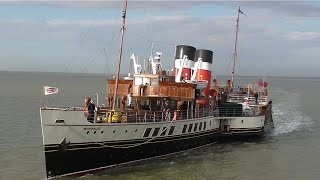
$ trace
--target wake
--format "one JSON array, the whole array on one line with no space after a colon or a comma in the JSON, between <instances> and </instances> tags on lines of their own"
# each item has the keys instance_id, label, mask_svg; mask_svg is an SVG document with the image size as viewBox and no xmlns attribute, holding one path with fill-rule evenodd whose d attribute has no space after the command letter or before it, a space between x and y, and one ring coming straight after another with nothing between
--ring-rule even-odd
<instances>
[{"instance_id":1,"label":"wake","mask_svg":"<svg viewBox=\"0 0 320 180\"><path fill-rule=\"evenodd\" d=\"M276 135L284 134L299 130L308 129L306 130L311 130L312 121L311 118L303 114L303 112L299 111L298 108L300 104L301 100L301 95L296 93L291 93L282 91L281 94L280 102L274 104L273 107L273 116L275 127L273 134Z\"/></svg>"}]
</instances>

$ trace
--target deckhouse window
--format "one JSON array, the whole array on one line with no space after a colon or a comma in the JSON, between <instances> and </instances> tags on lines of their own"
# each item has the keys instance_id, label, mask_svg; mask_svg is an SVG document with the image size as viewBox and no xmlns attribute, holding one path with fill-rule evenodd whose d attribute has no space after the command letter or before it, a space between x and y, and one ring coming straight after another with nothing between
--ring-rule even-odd
<instances>
[{"instance_id":1,"label":"deckhouse window","mask_svg":"<svg viewBox=\"0 0 320 180\"><path fill-rule=\"evenodd\" d=\"M158 135L160 128L155 128L152 135L153 137Z\"/></svg>"},{"instance_id":2,"label":"deckhouse window","mask_svg":"<svg viewBox=\"0 0 320 180\"><path fill-rule=\"evenodd\" d=\"M161 136L165 136L165 135L167 131L166 127L163 127L162 132L160 135Z\"/></svg>"},{"instance_id":3,"label":"deckhouse window","mask_svg":"<svg viewBox=\"0 0 320 180\"><path fill-rule=\"evenodd\" d=\"M171 126L169 131L168 135L172 135L174 131L175 127L176 126Z\"/></svg>"},{"instance_id":4,"label":"deckhouse window","mask_svg":"<svg viewBox=\"0 0 320 180\"><path fill-rule=\"evenodd\" d=\"M188 130L188 132L191 132L192 130L193 124L190 124Z\"/></svg>"},{"instance_id":5,"label":"deckhouse window","mask_svg":"<svg viewBox=\"0 0 320 180\"><path fill-rule=\"evenodd\" d=\"M194 132L196 132L198 127L198 123L195 123L194 130Z\"/></svg>"},{"instance_id":6,"label":"deckhouse window","mask_svg":"<svg viewBox=\"0 0 320 180\"><path fill-rule=\"evenodd\" d=\"M149 136L152 129L153 128L147 128L145 131L144 135L142 136L144 137L148 137Z\"/></svg>"},{"instance_id":7,"label":"deckhouse window","mask_svg":"<svg viewBox=\"0 0 320 180\"><path fill-rule=\"evenodd\" d=\"M185 133L187 128L187 125L184 125L183 128L182 133Z\"/></svg>"},{"instance_id":8,"label":"deckhouse window","mask_svg":"<svg viewBox=\"0 0 320 180\"><path fill-rule=\"evenodd\" d=\"M159 80L158 78L153 78L151 79L150 80L150 85L153 86L157 86L159 83L158 84Z\"/></svg>"}]
</instances>

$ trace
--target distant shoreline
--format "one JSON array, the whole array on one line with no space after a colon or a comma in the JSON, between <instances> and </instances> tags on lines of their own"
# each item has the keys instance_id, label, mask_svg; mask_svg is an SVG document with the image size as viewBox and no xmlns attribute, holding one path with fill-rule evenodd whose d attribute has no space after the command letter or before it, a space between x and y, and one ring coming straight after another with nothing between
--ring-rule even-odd
<instances>
[{"instance_id":1,"label":"distant shoreline","mask_svg":"<svg viewBox=\"0 0 320 180\"><path fill-rule=\"evenodd\" d=\"M107 73L109 74L99 73L81 72L55 72L47 71L49 72L39 71L12 71L0 70L0 73L20 73L37 74L44 74L42 73L49 74L62 74L85 75L91 75L100 76L105 75L109 77L115 74ZM314 76L315 77L309 76L265 76L268 78L305 78L320 78L320 77ZM236 77L249 77L253 78L258 77L262 78L264 76L260 75L239 75ZM215 75L218 77L229 77L226 75ZM125 76L128 74L120 74L120 76ZM231 79L231 74L230 77Z\"/></svg>"}]
</instances>

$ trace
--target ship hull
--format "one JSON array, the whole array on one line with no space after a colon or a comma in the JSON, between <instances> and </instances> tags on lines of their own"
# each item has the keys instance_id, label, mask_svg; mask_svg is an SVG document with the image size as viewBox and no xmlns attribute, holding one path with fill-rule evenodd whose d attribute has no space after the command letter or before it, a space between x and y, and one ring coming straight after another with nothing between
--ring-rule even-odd
<instances>
[{"instance_id":1,"label":"ship hull","mask_svg":"<svg viewBox=\"0 0 320 180\"><path fill-rule=\"evenodd\" d=\"M71 148L67 147L63 149L60 144L55 147L46 147L45 157L46 161L47 177L80 175L103 170L127 163L139 161L175 153L194 148L199 147L213 143L215 139L213 135L217 133L217 129L186 136L174 137L150 141L144 145L142 141L135 141L123 143L106 143L102 146L101 144L80 144L76 145ZM124 148L114 148L114 146L120 146ZM135 145L138 146L131 147Z\"/></svg>"},{"instance_id":2,"label":"ship hull","mask_svg":"<svg viewBox=\"0 0 320 180\"><path fill-rule=\"evenodd\" d=\"M83 118L83 112L72 110L50 109L41 109L41 121L46 164L46 172L48 179L61 176L79 176L114 167L125 164L171 154L207 145L213 143L221 138L245 136L258 136L264 134L269 127L273 127L271 112L269 116L235 117L216 117L212 116L190 119L173 121L149 122L148 121L132 123L90 123Z\"/></svg>"}]
</instances>

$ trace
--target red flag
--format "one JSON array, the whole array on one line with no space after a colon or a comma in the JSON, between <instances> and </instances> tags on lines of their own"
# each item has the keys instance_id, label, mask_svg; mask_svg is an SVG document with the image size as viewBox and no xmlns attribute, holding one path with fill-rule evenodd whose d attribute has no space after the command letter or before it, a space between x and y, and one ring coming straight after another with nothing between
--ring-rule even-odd
<instances>
[{"instance_id":1,"label":"red flag","mask_svg":"<svg viewBox=\"0 0 320 180\"><path fill-rule=\"evenodd\" d=\"M260 80L259 79L258 84L259 86L266 87L268 86L268 83L264 81Z\"/></svg>"}]
</instances>

